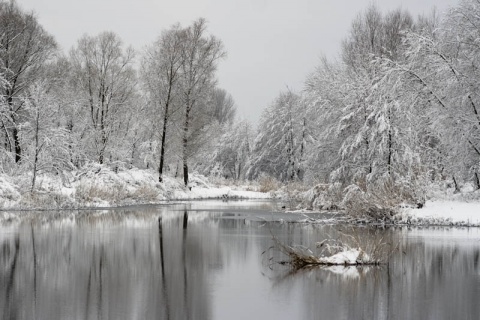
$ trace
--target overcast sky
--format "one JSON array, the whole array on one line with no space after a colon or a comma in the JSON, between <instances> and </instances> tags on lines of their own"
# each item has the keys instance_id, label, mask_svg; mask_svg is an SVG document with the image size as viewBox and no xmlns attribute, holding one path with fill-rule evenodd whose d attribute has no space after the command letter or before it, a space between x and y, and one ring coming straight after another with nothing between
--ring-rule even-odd
<instances>
[{"instance_id":1,"label":"overcast sky","mask_svg":"<svg viewBox=\"0 0 480 320\"><path fill-rule=\"evenodd\" d=\"M209 23L209 32L222 40L228 53L228 58L220 63L218 72L219 86L227 90L234 97L240 115L256 123L262 110L272 102L279 92L288 88L299 92L302 88L305 77L314 69L322 55L332 58L337 57L341 41L347 35L352 19L370 4L371 0L105 0L16 0L24 9L36 11L40 22L48 32L52 34L66 53L83 34L95 35L103 31L112 31L118 34L127 45L131 45L139 51L154 41L161 31L179 21L184 27L199 17L205 17ZM400 7L409 10L414 16L424 13L430 13L434 5L440 13L457 4L458 0L377 0L376 4L383 12Z\"/></svg>"}]
</instances>

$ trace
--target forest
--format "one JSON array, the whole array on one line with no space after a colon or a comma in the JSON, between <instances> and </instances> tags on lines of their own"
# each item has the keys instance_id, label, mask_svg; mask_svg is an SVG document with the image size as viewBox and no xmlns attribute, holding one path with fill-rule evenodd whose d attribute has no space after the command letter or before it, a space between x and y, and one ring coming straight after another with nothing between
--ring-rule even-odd
<instances>
[{"instance_id":1,"label":"forest","mask_svg":"<svg viewBox=\"0 0 480 320\"><path fill-rule=\"evenodd\" d=\"M68 53L61 52L53 36L41 26L35 14L22 8L14 1L2 0L0 6L0 180L10 181L23 192L42 192L39 178L49 176L68 181L73 173L89 167L108 167L114 172L135 168L149 171L161 185L166 177L176 177L189 187L191 173L237 181L273 180L281 184L294 183L308 188L320 207L330 202L354 212L380 208L382 214L401 203L422 207L428 190L435 186L457 190L466 183L480 190L480 90L478 81L480 73L480 0L461 0L457 6L442 14L436 12L416 17L401 8L384 14L373 4L357 15L342 43L339 56L334 59L323 58L305 79L303 91L282 91L264 111L256 131L249 122L237 118L234 98L217 83L216 71L228 52L221 40L209 33L207 20L200 18L187 26L177 24L161 32L154 43L139 52L125 45L117 34L109 32L83 36Z\"/></svg>"}]
</instances>

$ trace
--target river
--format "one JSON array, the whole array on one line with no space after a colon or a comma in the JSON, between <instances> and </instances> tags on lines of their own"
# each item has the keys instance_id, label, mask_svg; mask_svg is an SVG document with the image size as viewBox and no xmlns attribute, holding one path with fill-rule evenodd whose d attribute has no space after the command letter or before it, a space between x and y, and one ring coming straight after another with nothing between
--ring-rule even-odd
<instances>
[{"instance_id":1,"label":"river","mask_svg":"<svg viewBox=\"0 0 480 320\"><path fill-rule=\"evenodd\" d=\"M379 228L291 223L304 219L304 215L283 213L276 202L262 201L193 201L185 203L154 206L142 206L111 210L28 213L0 226L0 319L315 319L480 319L480 228ZM396 245L385 265L365 267L316 267L294 271L288 266L275 263L286 258L273 248L272 233L283 243L313 246L324 238L352 234L363 239L377 237ZM316 219L323 214L309 214Z\"/></svg>"}]
</instances>

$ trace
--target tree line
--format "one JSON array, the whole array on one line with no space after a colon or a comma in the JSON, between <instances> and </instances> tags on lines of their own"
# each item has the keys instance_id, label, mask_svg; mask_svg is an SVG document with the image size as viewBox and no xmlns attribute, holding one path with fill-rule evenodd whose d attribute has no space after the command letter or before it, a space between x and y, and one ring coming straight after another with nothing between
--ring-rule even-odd
<instances>
[{"instance_id":1,"label":"tree line","mask_svg":"<svg viewBox=\"0 0 480 320\"><path fill-rule=\"evenodd\" d=\"M460 184L468 182L480 190L480 89L479 85L480 49L480 2L476 0L464 0L441 16L434 10L429 14L414 18L407 10L398 9L383 14L375 5L369 6L353 20L349 31L342 43L340 54L334 59L323 58L316 68L306 77L304 89L298 93L288 91L280 93L276 100L264 112L254 144L248 176L253 179L265 173L283 181L302 180L308 184L327 183L341 191L344 203L351 197L367 198L375 202L374 198L385 193L401 202L409 200L419 202L424 195L426 187L434 183L450 183L458 192Z\"/></svg>"},{"instance_id":2,"label":"tree line","mask_svg":"<svg viewBox=\"0 0 480 320\"><path fill-rule=\"evenodd\" d=\"M250 123L235 118L236 106L230 94L217 86L216 69L226 53L221 40L208 33L206 20L200 19L185 27L177 24L162 32L155 41L140 53L124 45L117 34L110 32L83 36L67 55L59 52L55 40L38 22L34 14L23 11L14 1L0 1L0 88L1 92L0 133L2 170L7 173L33 171L33 188L36 173L53 172L58 174L95 162L112 166L132 166L157 170L160 183L167 171L188 183L190 171L236 179L253 179L268 175L284 182L297 181L310 185L326 183L340 190L344 198L387 193L401 201L408 200L417 201L431 182L451 181L457 190L462 182L471 182L480 189L480 88L477 80L479 71L480 7L478 0L464 0L441 16L433 10L431 14L414 17L406 10L398 9L383 14L375 5L369 6L354 19L342 43L339 56L330 60L324 58L306 78L303 90L281 92L262 115L257 132L253 132Z\"/></svg>"},{"instance_id":3,"label":"tree line","mask_svg":"<svg viewBox=\"0 0 480 320\"><path fill-rule=\"evenodd\" d=\"M59 174L79 168L90 162L115 166L126 165L156 169L162 183L165 168L175 171L188 184L189 163L196 163L210 136L234 120L236 109L232 96L217 86L216 75L218 63L227 56L222 41L208 33L206 20L200 19L185 27L177 24L161 32L155 42L139 53L124 44L116 33L104 32L94 36L84 34L67 54L60 52L54 38L40 25L34 13L23 10L15 1L0 1L0 131L2 171L8 173L33 172L32 190L37 174L49 172Z\"/></svg>"}]
</instances>

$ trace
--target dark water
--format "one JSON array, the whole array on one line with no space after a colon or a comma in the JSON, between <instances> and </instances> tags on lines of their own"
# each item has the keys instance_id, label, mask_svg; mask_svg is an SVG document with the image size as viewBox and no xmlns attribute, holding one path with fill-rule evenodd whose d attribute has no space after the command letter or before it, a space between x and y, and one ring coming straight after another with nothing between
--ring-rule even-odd
<instances>
[{"instance_id":1,"label":"dark water","mask_svg":"<svg viewBox=\"0 0 480 320\"><path fill-rule=\"evenodd\" d=\"M297 215L274 214L276 204L265 202L194 202L186 204L91 213L38 213L0 226L0 319L308 319L480 319L480 229L409 229L404 228L376 230L374 234L400 246L389 259L389 264L378 267L348 267L313 268L292 272L291 268L271 263L267 257L282 258L274 251L263 252L273 245L271 231L283 242L313 246L315 242L340 233L370 237L372 229L335 226L292 224L285 221L303 219ZM273 219L285 222L265 222Z\"/></svg>"}]
</instances>

